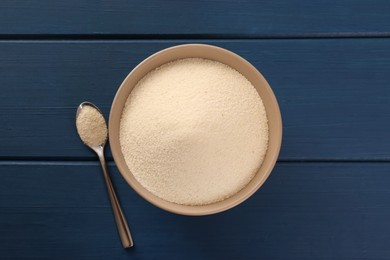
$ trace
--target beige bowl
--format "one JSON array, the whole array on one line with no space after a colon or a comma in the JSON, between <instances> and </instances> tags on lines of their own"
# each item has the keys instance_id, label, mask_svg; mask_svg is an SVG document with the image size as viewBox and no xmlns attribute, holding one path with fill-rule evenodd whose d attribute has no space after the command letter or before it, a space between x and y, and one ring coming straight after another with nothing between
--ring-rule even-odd
<instances>
[{"instance_id":1,"label":"beige bowl","mask_svg":"<svg viewBox=\"0 0 390 260\"><path fill-rule=\"evenodd\" d=\"M275 164L280 150L282 135L282 125L281 116L277 101L269 85L262 75L246 60L232 52L215 46L199 44L189 44L168 48L154 54L143 61L135 68L131 72L126 78L118 90L112 104L109 121L109 135L110 145L114 159L122 175L128 183L138 194L151 203L158 207L173 213L188 215L208 215L224 211L233 207L242 202L254 193L265 181L269 175ZM135 178L127 166L121 150L119 138L120 120L125 103L130 93L139 80L149 72L158 67L171 61L184 58L196 58L194 57L208 59L218 61L227 65L237 70L249 80L255 87L262 99L267 113L269 128L269 146L262 164L257 173L250 183L239 192L227 199L216 203L202 206L193 206L181 205L166 201L156 196L143 187Z\"/></svg>"}]
</instances>

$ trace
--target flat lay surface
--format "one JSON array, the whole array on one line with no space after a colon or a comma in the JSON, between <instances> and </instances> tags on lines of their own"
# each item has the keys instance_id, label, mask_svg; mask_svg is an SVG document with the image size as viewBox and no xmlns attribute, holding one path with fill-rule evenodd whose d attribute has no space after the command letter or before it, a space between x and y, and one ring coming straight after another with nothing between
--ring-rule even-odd
<instances>
[{"instance_id":1,"label":"flat lay surface","mask_svg":"<svg viewBox=\"0 0 390 260\"><path fill-rule=\"evenodd\" d=\"M75 259L390 259L390 224L390 72L390 3L384 0L368 1L286 1L177 1L42 1L22 1L1 1L0 9L0 258ZM215 45L233 51L253 64L268 81L278 99L283 121L283 141L280 156L273 172L258 192L237 207L219 214L202 217L186 217L166 212L145 201L132 190L115 167L110 150L106 149L109 170L134 238L135 247L126 251L121 246L96 155L82 144L75 128L75 114L78 105L87 99L101 108L107 120L112 101L119 86L130 71L141 61L156 52L168 47L187 43L201 43Z\"/></svg>"}]
</instances>

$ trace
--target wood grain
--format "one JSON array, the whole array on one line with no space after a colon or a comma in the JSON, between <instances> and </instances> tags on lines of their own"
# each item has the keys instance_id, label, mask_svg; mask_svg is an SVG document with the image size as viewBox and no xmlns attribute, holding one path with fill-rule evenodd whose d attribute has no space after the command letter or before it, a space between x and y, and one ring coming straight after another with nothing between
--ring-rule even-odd
<instances>
[{"instance_id":1,"label":"wood grain","mask_svg":"<svg viewBox=\"0 0 390 260\"><path fill-rule=\"evenodd\" d=\"M390 229L388 224L390 196L390 163L278 163L270 178L256 194L241 205L224 213L205 217L187 217L171 214L156 208L143 200L130 189L114 167L109 167L135 239L136 248L126 251L122 249L116 231L114 222L107 198L98 162L0 162L0 254L3 258L13 258L102 259L212 259L386 259L390 257L388 242L390 238Z\"/></svg>"},{"instance_id":2,"label":"wood grain","mask_svg":"<svg viewBox=\"0 0 390 260\"><path fill-rule=\"evenodd\" d=\"M303 260L324 259L389 259L390 220L390 105L390 3L385 0L337 0L321 1L281 0L277 1L255 0L167 0L53 1L2 0L0 7L0 259L9 259L288 259ZM244 203L224 213L203 217L184 217L163 211L146 202L130 189L111 161L109 168L135 240L135 248L127 251L121 248L99 165L94 154L82 145L76 133L74 117L77 105L86 100L96 103L108 117L111 102L119 85L132 68L149 55L168 46L193 42L211 44L227 48L241 55L257 67L269 81L280 103L284 126L283 144L279 162L264 186Z\"/></svg>"},{"instance_id":3,"label":"wood grain","mask_svg":"<svg viewBox=\"0 0 390 260\"><path fill-rule=\"evenodd\" d=\"M22 38L31 35L42 35L46 37L53 35L109 35L137 35L141 36L154 35L158 37L194 35L198 37L253 37L296 36L321 35L329 36L350 35L364 35L389 34L390 16L390 8L386 0L335 0L325 1L317 0L311 1L289 0L270 1L262 0L246 0L236 1L226 0L212 1L206 0L194 1L188 0L146 1L138 0L128 1L122 0L100 1L89 0L81 1L72 0L68 1L50 1L6 0L0 2L0 33L4 36L15 36L22 34Z\"/></svg>"},{"instance_id":4,"label":"wood grain","mask_svg":"<svg viewBox=\"0 0 390 260\"><path fill-rule=\"evenodd\" d=\"M284 137L280 160L388 160L390 156L388 145L390 141L390 90L388 86L390 81L390 54L389 49L390 39L327 39L325 40L245 40L195 41L222 46L239 54L254 64L265 76L274 90L280 104L284 126ZM22 159L83 159L94 158L94 154L82 145L75 131L74 118L77 105L85 100L95 102L108 115L111 103L117 89L124 77L143 59L157 51L170 46L194 41L175 41L162 40L156 41L0 41L0 85L3 90L0 95L0 158L5 159L17 158Z\"/></svg>"}]
</instances>

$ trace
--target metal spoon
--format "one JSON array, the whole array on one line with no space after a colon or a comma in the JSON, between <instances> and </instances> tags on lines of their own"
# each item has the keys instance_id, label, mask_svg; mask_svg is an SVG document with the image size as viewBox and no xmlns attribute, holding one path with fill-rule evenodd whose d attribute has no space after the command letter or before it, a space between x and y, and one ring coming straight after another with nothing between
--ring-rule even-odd
<instances>
[{"instance_id":1,"label":"metal spoon","mask_svg":"<svg viewBox=\"0 0 390 260\"><path fill-rule=\"evenodd\" d=\"M95 151L99 158L102 168L106 186L108 194L112 207L117 226L118 231L124 248L128 248L133 246L133 242L131 234L128 227L127 222L117 198L116 194L107 170L106 162L104 156L104 150L105 144L107 140L107 134L103 143L98 145L89 145L87 140L83 139L81 133L80 135L80 130L76 124L76 127L80 137L84 143L86 145L90 148ZM81 111L85 106L89 106L97 110L101 114L104 120L102 112L92 103L88 102L84 102L79 105L76 114L76 122L79 115ZM105 129L96 129L96 126L88 125L91 129L87 129L89 130L107 132L107 126L104 121L104 126L99 127L105 127Z\"/></svg>"}]
</instances>

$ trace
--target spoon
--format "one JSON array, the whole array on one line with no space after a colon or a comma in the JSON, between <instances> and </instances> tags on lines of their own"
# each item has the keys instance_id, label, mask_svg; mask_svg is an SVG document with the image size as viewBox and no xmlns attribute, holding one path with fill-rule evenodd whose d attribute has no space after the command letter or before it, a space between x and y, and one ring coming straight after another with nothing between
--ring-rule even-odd
<instances>
[{"instance_id":1,"label":"spoon","mask_svg":"<svg viewBox=\"0 0 390 260\"><path fill-rule=\"evenodd\" d=\"M114 188L107 170L106 162L104 156L104 149L107 139L107 126L102 113L93 103L88 102L84 102L79 105L76 114L76 127L79 135L84 144L96 152L99 158L102 168L105 182L109 198L113 211L118 231L124 248L129 248L133 246L133 242L131 234L128 227L127 222L117 198Z\"/></svg>"}]
</instances>

